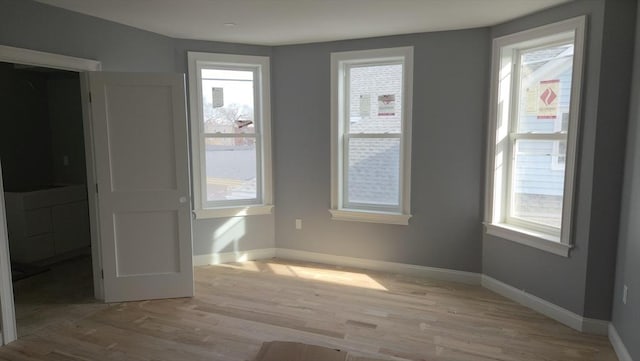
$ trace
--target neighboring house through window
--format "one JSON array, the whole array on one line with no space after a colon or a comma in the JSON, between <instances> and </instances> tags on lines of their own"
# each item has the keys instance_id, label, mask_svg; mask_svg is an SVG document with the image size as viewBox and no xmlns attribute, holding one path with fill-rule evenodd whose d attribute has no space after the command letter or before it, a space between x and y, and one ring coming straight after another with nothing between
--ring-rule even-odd
<instances>
[{"instance_id":1,"label":"neighboring house through window","mask_svg":"<svg viewBox=\"0 0 640 361\"><path fill-rule=\"evenodd\" d=\"M192 142L192 158L195 210L197 218L225 217L239 215L266 214L271 212L272 205L270 124L269 59L265 57L188 52L190 85Z\"/></svg>"},{"instance_id":2,"label":"neighboring house through window","mask_svg":"<svg viewBox=\"0 0 640 361\"><path fill-rule=\"evenodd\" d=\"M567 257L571 244L571 228L577 140L579 125L579 108L585 17L581 17L503 37L494 40L492 87L488 157L488 184L485 217L487 233L562 255Z\"/></svg>"},{"instance_id":3,"label":"neighboring house through window","mask_svg":"<svg viewBox=\"0 0 640 361\"><path fill-rule=\"evenodd\" d=\"M411 100L412 92L413 47L331 53L332 95L332 219L342 220L399 224L407 224L410 217Z\"/></svg>"}]
</instances>

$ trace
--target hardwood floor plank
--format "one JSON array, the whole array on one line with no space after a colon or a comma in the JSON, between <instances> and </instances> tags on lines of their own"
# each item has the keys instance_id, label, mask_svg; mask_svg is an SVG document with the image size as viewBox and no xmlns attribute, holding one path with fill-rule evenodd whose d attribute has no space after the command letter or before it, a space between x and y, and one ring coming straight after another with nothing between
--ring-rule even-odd
<instances>
[{"instance_id":1,"label":"hardwood floor plank","mask_svg":"<svg viewBox=\"0 0 640 361\"><path fill-rule=\"evenodd\" d=\"M28 321L28 335L5 347L0 348L0 360L32 361L51 360L83 361L88 360L169 361L252 360L263 342L279 340L302 342L340 349L362 356L391 360L464 361L579 361L614 361L616 357L606 337L582 334L481 287L393 274L275 259L262 261L199 267L195 268L196 294L194 298L158 300L102 305L77 296L87 291L75 291L68 303L48 296L43 299L54 303L36 303L38 291L22 284L20 291L29 293L16 298L32 302L21 308L21 319ZM35 278L29 282L35 285L44 283ZM46 280L55 280L54 275L48 275ZM72 274L66 266L64 275ZM86 275L79 277L86 283Z\"/></svg>"}]
</instances>

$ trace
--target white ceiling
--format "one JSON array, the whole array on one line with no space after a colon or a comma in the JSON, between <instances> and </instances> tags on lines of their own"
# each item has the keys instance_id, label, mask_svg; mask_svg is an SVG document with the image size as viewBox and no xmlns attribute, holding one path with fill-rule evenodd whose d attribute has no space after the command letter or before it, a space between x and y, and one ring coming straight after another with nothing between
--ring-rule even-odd
<instances>
[{"instance_id":1,"label":"white ceiling","mask_svg":"<svg viewBox=\"0 0 640 361\"><path fill-rule=\"evenodd\" d=\"M469 28L493 25L572 0L36 0L44 3L176 38L193 39L265 45L283 45L433 31Z\"/></svg>"}]
</instances>

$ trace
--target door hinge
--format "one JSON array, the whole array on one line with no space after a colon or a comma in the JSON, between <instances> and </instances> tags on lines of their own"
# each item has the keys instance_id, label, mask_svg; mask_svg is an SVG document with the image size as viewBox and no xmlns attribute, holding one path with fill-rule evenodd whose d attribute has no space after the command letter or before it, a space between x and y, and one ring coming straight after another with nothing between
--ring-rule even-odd
<instances>
[{"instance_id":1,"label":"door hinge","mask_svg":"<svg viewBox=\"0 0 640 361\"><path fill-rule=\"evenodd\" d=\"M89 103L92 103L92 93L90 92L88 93Z\"/></svg>"},{"instance_id":2,"label":"door hinge","mask_svg":"<svg viewBox=\"0 0 640 361\"><path fill-rule=\"evenodd\" d=\"M99 190L97 182L95 185L95 192L98 193L99 193Z\"/></svg>"},{"instance_id":3,"label":"door hinge","mask_svg":"<svg viewBox=\"0 0 640 361\"><path fill-rule=\"evenodd\" d=\"M105 270L101 269L101 279L104 279L104 271Z\"/></svg>"}]
</instances>

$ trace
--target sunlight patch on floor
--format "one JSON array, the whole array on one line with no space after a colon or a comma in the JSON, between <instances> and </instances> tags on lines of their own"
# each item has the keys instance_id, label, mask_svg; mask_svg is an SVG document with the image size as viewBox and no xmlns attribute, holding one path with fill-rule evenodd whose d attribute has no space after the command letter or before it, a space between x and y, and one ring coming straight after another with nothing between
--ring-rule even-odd
<instances>
[{"instance_id":1,"label":"sunlight patch on floor","mask_svg":"<svg viewBox=\"0 0 640 361\"><path fill-rule=\"evenodd\" d=\"M248 271L263 272L267 272L281 276L293 277L303 279L330 283L347 286L387 291L388 289L365 273L353 272L315 267L288 265L278 263L266 262L260 262L260 264L253 262L244 262L240 263L228 264L226 266Z\"/></svg>"}]
</instances>

